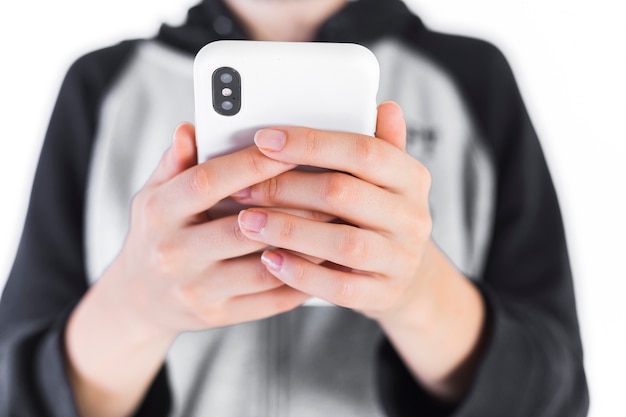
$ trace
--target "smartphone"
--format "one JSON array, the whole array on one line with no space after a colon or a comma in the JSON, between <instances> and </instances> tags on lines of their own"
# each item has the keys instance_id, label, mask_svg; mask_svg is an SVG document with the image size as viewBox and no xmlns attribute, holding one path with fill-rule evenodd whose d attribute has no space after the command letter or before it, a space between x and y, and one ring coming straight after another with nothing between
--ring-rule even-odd
<instances>
[{"instance_id":1,"label":"smartphone","mask_svg":"<svg viewBox=\"0 0 626 417\"><path fill-rule=\"evenodd\" d=\"M199 163L220 155L227 154L252 145L255 132L264 127L301 126L332 131L359 133L374 136L377 113L377 96L379 81L379 64L373 53L364 46L346 43L236 41L226 40L211 42L199 51L194 60L194 82L196 141ZM208 211L209 217L216 218L235 213L244 208L228 197ZM311 299L304 305L331 305L319 299Z\"/></svg>"},{"instance_id":2,"label":"smartphone","mask_svg":"<svg viewBox=\"0 0 626 417\"><path fill-rule=\"evenodd\" d=\"M213 41L198 52L194 64L195 120L199 162L252 145L255 132L261 128L275 126L301 126L334 131L351 132L371 135L375 133L379 76L378 61L372 52L360 45L347 43L232 41Z\"/></svg>"}]
</instances>

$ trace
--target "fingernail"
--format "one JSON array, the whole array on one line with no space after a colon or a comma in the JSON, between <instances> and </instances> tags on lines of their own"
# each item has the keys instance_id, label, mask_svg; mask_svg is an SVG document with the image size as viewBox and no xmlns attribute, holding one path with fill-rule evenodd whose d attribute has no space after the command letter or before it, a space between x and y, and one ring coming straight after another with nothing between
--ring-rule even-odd
<instances>
[{"instance_id":1,"label":"fingernail","mask_svg":"<svg viewBox=\"0 0 626 417\"><path fill-rule=\"evenodd\" d=\"M256 132L254 139L255 143L258 147L266 150L275 151L280 151L284 146L286 142L286 133L282 131L269 129L263 129Z\"/></svg>"},{"instance_id":2,"label":"fingernail","mask_svg":"<svg viewBox=\"0 0 626 417\"><path fill-rule=\"evenodd\" d=\"M248 188L245 188L232 194L231 196L235 198L244 199L250 197L251 193L251 187L246 187Z\"/></svg>"},{"instance_id":3,"label":"fingernail","mask_svg":"<svg viewBox=\"0 0 626 417\"><path fill-rule=\"evenodd\" d=\"M262 254L261 259L262 263L272 270L277 272L281 270L283 263L284 259L282 255L274 252L267 251Z\"/></svg>"},{"instance_id":4,"label":"fingernail","mask_svg":"<svg viewBox=\"0 0 626 417\"><path fill-rule=\"evenodd\" d=\"M253 210L245 210L239 213L238 219L240 227L245 230L256 233L260 232L264 227L266 222L267 216L265 213Z\"/></svg>"}]
</instances>

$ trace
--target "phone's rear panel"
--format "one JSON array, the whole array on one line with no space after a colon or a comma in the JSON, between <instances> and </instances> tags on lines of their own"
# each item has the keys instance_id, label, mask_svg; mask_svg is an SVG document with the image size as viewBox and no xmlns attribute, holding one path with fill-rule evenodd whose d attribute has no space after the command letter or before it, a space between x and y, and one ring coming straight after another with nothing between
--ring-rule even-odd
<instances>
[{"instance_id":1,"label":"phone's rear panel","mask_svg":"<svg viewBox=\"0 0 626 417\"><path fill-rule=\"evenodd\" d=\"M196 57L194 71L197 141L200 161L252 145L254 133L262 127L277 126L303 126L327 130L351 132L374 135L376 120L376 98L379 74L378 64L374 55L364 47L352 44L263 42L247 41L218 41L205 46ZM239 73L241 82L240 111L234 115L221 115L214 109L213 74L218 68L231 67Z\"/></svg>"}]
</instances>

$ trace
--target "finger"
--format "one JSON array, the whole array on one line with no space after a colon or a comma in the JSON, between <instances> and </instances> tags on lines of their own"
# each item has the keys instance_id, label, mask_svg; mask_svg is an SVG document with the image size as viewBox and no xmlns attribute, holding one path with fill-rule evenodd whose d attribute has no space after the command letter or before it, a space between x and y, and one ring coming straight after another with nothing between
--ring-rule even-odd
<instances>
[{"instance_id":1,"label":"finger","mask_svg":"<svg viewBox=\"0 0 626 417\"><path fill-rule=\"evenodd\" d=\"M241 212L239 216L239 224L242 231L248 238L262 242L267 245L301 253L326 260L351 268L374 273L394 274L395 259L400 251L395 249L395 244L378 233L343 224L335 224L321 223L281 213L263 209L249 209Z\"/></svg>"},{"instance_id":2,"label":"finger","mask_svg":"<svg viewBox=\"0 0 626 417\"><path fill-rule=\"evenodd\" d=\"M212 304L225 299L271 290L285 284L271 275L260 261L260 252L234 259L224 261L216 265L212 265L210 271L206 270L199 274L194 274L192 279L182 278L178 288L179 295L184 303L195 306Z\"/></svg>"},{"instance_id":3,"label":"finger","mask_svg":"<svg viewBox=\"0 0 626 417\"><path fill-rule=\"evenodd\" d=\"M382 232L393 232L406 227L405 219L414 216L415 210L408 205L402 203L402 197L350 175L336 172L310 173L295 171L290 171L250 187L246 194L237 200L243 205L258 207L290 207L311 212L325 212L329 216L337 217L361 227ZM391 217L388 213L395 213Z\"/></svg>"},{"instance_id":4,"label":"finger","mask_svg":"<svg viewBox=\"0 0 626 417\"><path fill-rule=\"evenodd\" d=\"M294 288L304 293L310 294L336 305L358 310L370 310L386 301L382 299L385 295L384 278L344 271L330 268L310 262L281 250L268 250L262 254L262 261L272 274L290 287Z\"/></svg>"},{"instance_id":5,"label":"finger","mask_svg":"<svg viewBox=\"0 0 626 417\"><path fill-rule=\"evenodd\" d=\"M184 171L165 183L155 198L154 205L159 210L159 214L164 221L177 222L186 222L189 217L205 211L226 197L253 184L263 181L293 168L294 165L273 160L260 153L256 147L250 147L234 153L214 158Z\"/></svg>"},{"instance_id":6,"label":"finger","mask_svg":"<svg viewBox=\"0 0 626 417\"><path fill-rule=\"evenodd\" d=\"M226 314L229 318L233 318L234 322L242 323L265 318L289 311L303 304L303 303L312 296L285 285L280 286L280 287L264 292L236 297L230 300L226 307Z\"/></svg>"},{"instance_id":7,"label":"finger","mask_svg":"<svg viewBox=\"0 0 626 417\"><path fill-rule=\"evenodd\" d=\"M235 199L227 198L228 199L222 200L212 207L207 213L209 219L217 219L231 215L238 214L241 210L249 208L254 205L254 206L261 205L260 203L248 204L243 203ZM323 222L327 222L335 220L335 217L321 212L315 212L310 210L284 207L272 207L273 210L282 211L298 216Z\"/></svg>"},{"instance_id":8,"label":"finger","mask_svg":"<svg viewBox=\"0 0 626 417\"><path fill-rule=\"evenodd\" d=\"M160 184L170 179L197 163L197 152L195 142L195 129L193 125L188 123L181 123L175 130L172 144L164 154L157 168L148 181L147 185L155 185Z\"/></svg>"},{"instance_id":9,"label":"finger","mask_svg":"<svg viewBox=\"0 0 626 417\"><path fill-rule=\"evenodd\" d=\"M406 123L403 115L402 110L398 104L392 101L387 101L378 106L378 113L376 131L376 137L384 140L399 149L405 150L406 146L406 138L407 134Z\"/></svg>"},{"instance_id":10,"label":"finger","mask_svg":"<svg viewBox=\"0 0 626 417\"><path fill-rule=\"evenodd\" d=\"M285 213L294 216L319 222L329 223L337 220L336 216L331 215L318 211L311 210L302 208L302 209L297 208L275 207L275 206L270 208L274 211Z\"/></svg>"},{"instance_id":11,"label":"finger","mask_svg":"<svg viewBox=\"0 0 626 417\"><path fill-rule=\"evenodd\" d=\"M287 163L312 166L350 173L355 176L373 184L397 192L401 192L409 188L409 181L407 177L416 161L407 154L393 145L385 141L374 137L352 133L332 132L299 127L282 127L274 129L264 129L257 132L255 136L255 142L261 152L273 159ZM397 175L401 172L406 175Z\"/></svg>"},{"instance_id":12,"label":"finger","mask_svg":"<svg viewBox=\"0 0 626 417\"><path fill-rule=\"evenodd\" d=\"M265 290L228 297L217 302L208 289L200 285L196 287L189 286L180 288L179 297L183 305L189 306L189 313L191 318L199 319L202 327L212 328L247 322L264 318L288 311L299 306L311 296L289 287L271 275L256 256L255 263L266 269L266 273L270 276L274 283L272 288Z\"/></svg>"},{"instance_id":13,"label":"finger","mask_svg":"<svg viewBox=\"0 0 626 417\"><path fill-rule=\"evenodd\" d=\"M238 223L237 216L233 215L180 229L172 243L171 248L164 248L172 251L171 256L183 257L203 268L209 264L227 259L235 258L263 250L267 245L250 239L243 234Z\"/></svg>"},{"instance_id":14,"label":"finger","mask_svg":"<svg viewBox=\"0 0 626 417\"><path fill-rule=\"evenodd\" d=\"M289 176L283 178L279 184L292 185L289 175L292 171L289 171L239 191L230 196L240 207L239 211L256 206L264 206L276 211L280 211L301 217L322 222L330 222L336 220L336 216L329 215L321 211L313 210L309 209L306 204L300 204L299 201L294 201L293 204L284 204L287 202L274 195L278 192L279 183L275 180L284 176ZM292 179L300 178L297 176Z\"/></svg>"}]
</instances>

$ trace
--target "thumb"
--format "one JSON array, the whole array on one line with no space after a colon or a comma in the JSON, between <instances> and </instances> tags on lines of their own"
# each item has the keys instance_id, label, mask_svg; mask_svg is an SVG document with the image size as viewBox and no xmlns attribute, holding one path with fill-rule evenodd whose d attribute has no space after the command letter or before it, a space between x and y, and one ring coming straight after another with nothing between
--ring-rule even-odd
<instances>
[{"instance_id":1,"label":"thumb","mask_svg":"<svg viewBox=\"0 0 626 417\"><path fill-rule=\"evenodd\" d=\"M197 164L197 151L195 143L195 129L193 125L189 123L180 123L174 132L172 144L165 152L162 157L157 168L152 175L147 184L148 185L157 185L167 181L189 168Z\"/></svg>"},{"instance_id":2,"label":"thumb","mask_svg":"<svg viewBox=\"0 0 626 417\"><path fill-rule=\"evenodd\" d=\"M404 150L406 146L406 123L403 115L402 110L398 104L392 101L385 101L378 108L377 124L376 129L376 137L386 141L399 149Z\"/></svg>"}]
</instances>

